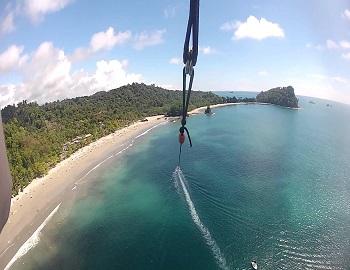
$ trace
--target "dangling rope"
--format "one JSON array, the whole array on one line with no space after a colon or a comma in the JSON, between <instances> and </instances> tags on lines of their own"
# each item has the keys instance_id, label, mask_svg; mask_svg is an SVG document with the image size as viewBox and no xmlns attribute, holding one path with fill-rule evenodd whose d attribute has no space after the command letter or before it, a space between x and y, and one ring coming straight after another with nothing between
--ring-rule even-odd
<instances>
[{"instance_id":1,"label":"dangling rope","mask_svg":"<svg viewBox=\"0 0 350 270\"><path fill-rule=\"evenodd\" d=\"M189 139L190 147L192 147L192 144L189 132L185 125L186 125L186 120L188 108L193 81L194 75L194 66L196 65L198 53L198 41L199 19L199 0L190 0L190 9L188 22L185 40L184 45L183 58L183 62L185 65L183 69L183 90L182 111L182 115L181 126L179 130L179 141L180 145L178 166L180 164L182 145L185 141L185 137L184 132L186 131L187 135ZM189 75L190 77L189 85L186 98L186 76ZM191 32L192 34L192 49L189 44L190 44Z\"/></svg>"}]
</instances>

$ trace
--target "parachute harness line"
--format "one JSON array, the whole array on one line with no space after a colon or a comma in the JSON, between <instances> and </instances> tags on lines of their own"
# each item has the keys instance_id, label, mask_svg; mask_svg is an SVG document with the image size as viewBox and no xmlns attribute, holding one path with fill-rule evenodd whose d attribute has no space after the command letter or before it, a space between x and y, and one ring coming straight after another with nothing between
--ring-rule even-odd
<instances>
[{"instance_id":1,"label":"parachute harness line","mask_svg":"<svg viewBox=\"0 0 350 270\"><path fill-rule=\"evenodd\" d=\"M179 130L179 142L180 144L178 166L180 164L181 152L182 146L185 140L185 130L189 139L190 147L192 147L192 143L188 129L186 127L186 120L188 108L193 81L194 75L194 66L196 65L198 53L198 41L199 19L199 0L190 0L190 9L188 22L185 40L184 44L183 57L183 62L185 65L183 69L183 88L182 109L182 113L181 126ZM186 94L186 78L188 74L190 76L189 87L188 86L187 97ZM192 48L190 47L190 43L191 33L192 35Z\"/></svg>"}]
</instances>

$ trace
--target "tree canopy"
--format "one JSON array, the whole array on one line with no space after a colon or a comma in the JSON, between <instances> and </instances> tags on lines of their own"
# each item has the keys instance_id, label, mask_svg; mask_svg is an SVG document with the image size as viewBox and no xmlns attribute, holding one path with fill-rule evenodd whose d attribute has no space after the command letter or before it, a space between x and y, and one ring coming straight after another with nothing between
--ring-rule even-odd
<instances>
[{"instance_id":1,"label":"tree canopy","mask_svg":"<svg viewBox=\"0 0 350 270\"><path fill-rule=\"evenodd\" d=\"M247 103L256 102L256 99L255 98L251 98L245 97L246 98L240 97L236 98L235 96L231 97L225 96L227 97L223 97L223 103Z\"/></svg>"},{"instance_id":2,"label":"tree canopy","mask_svg":"<svg viewBox=\"0 0 350 270\"><path fill-rule=\"evenodd\" d=\"M35 102L22 101L16 105L10 105L1 110L8 157L13 181L13 194L17 194L21 190L34 178L42 176L62 159L68 156L89 142L111 133L118 129L126 126L137 120L143 119L147 116L162 114L170 116L176 116L181 114L182 91L172 91L151 85L134 83L108 91L102 91L90 96L86 96L47 103L40 105ZM210 92L192 91L189 110L209 104L216 104L224 102L222 98Z\"/></svg>"},{"instance_id":3,"label":"tree canopy","mask_svg":"<svg viewBox=\"0 0 350 270\"><path fill-rule=\"evenodd\" d=\"M267 91L261 91L256 97L256 102L269 103L284 106L294 108L298 108L298 100L295 95L293 86L289 86L287 87L278 87L271 89Z\"/></svg>"},{"instance_id":4,"label":"tree canopy","mask_svg":"<svg viewBox=\"0 0 350 270\"><path fill-rule=\"evenodd\" d=\"M47 103L40 105L35 102L22 101L16 105L9 105L1 111L7 151L13 183L13 195L17 194L21 190L33 179L44 175L61 160L67 157L80 148L89 143L128 125L137 120L143 119L147 116L163 114L167 116L182 116L182 91L171 91L152 85L134 83L108 91L102 91L90 96L86 96ZM298 101L295 96L293 87L274 88L268 91L259 93L256 98L220 97L211 92L192 91L188 111L204 106L222 103L251 102L264 102L291 107L298 107Z\"/></svg>"}]
</instances>

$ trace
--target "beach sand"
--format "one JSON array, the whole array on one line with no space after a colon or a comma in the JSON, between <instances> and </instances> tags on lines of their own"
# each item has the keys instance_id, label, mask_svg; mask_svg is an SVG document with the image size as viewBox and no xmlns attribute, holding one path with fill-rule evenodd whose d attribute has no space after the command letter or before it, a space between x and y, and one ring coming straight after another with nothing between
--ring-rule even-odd
<instances>
[{"instance_id":1,"label":"beach sand","mask_svg":"<svg viewBox=\"0 0 350 270\"><path fill-rule=\"evenodd\" d=\"M226 103L222 104L210 105L211 110L212 109L222 107L235 105L246 104L244 103ZM191 115L199 114L204 113L204 112L207 107L208 106L202 106L204 107L200 107L189 112L188 114Z\"/></svg>"},{"instance_id":2,"label":"beach sand","mask_svg":"<svg viewBox=\"0 0 350 270\"><path fill-rule=\"evenodd\" d=\"M69 157L58 164L45 176L34 180L18 195L12 199L10 214L8 221L0 235L0 269L4 269L19 249L44 221L54 208L56 208L65 197L61 195L69 191L74 191L79 188L78 182L99 164L113 154L126 148L133 138L151 128L167 121L164 116L154 116L152 117L147 117L148 121L143 122L139 121L129 126L119 130L92 143L80 149ZM196 109L188 113L189 115L202 114L207 107L205 106ZM226 104L211 105L211 109L225 106L236 105L239 103L230 103ZM119 155L120 160L124 155ZM171 118L170 121L178 118Z\"/></svg>"},{"instance_id":3,"label":"beach sand","mask_svg":"<svg viewBox=\"0 0 350 270\"><path fill-rule=\"evenodd\" d=\"M44 177L35 179L18 195L11 200L11 206L9 218L0 235L0 269L4 269L8 263L24 243L41 224L55 207L60 203L59 198L65 191L79 189L79 184L77 184L85 175L104 160L119 151L125 149L136 136L157 125L167 121L164 116L147 117L148 121L143 122L139 121L129 126L119 130L94 142L80 149L68 158L62 161L53 168ZM123 155L119 155L120 159Z\"/></svg>"}]
</instances>

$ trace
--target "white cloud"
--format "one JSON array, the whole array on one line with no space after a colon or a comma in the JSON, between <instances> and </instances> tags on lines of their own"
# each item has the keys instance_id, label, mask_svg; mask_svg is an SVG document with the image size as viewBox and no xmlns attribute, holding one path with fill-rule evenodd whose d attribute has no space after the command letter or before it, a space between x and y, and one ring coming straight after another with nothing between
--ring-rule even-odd
<instances>
[{"instance_id":1,"label":"white cloud","mask_svg":"<svg viewBox=\"0 0 350 270\"><path fill-rule=\"evenodd\" d=\"M173 18L175 16L176 12L175 8L168 8L164 9L164 14L165 18Z\"/></svg>"},{"instance_id":2,"label":"white cloud","mask_svg":"<svg viewBox=\"0 0 350 270\"><path fill-rule=\"evenodd\" d=\"M26 60L28 56L27 55L21 56L22 53L24 48L25 47L21 46L11 45L6 51L1 54L0 55L0 73L8 73L21 66Z\"/></svg>"},{"instance_id":3,"label":"white cloud","mask_svg":"<svg viewBox=\"0 0 350 270\"><path fill-rule=\"evenodd\" d=\"M15 30L14 21L14 12L12 11L10 11L3 20L0 20L0 35L7 33L9 33Z\"/></svg>"},{"instance_id":4,"label":"white cloud","mask_svg":"<svg viewBox=\"0 0 350 270\"><path fill-rule=\"evenodd\" d=\"M321 74L310 74L309 76L319 79L326 79L327 77Z\"/></svg>"},{"instance_id":5,"label":"white cloud","mask_svg":"<svg viewBox=\"0 0 350 270\"><path fill-rule=\"evenodd\" d=\"M4 86L0 86L0 110L4 105L11 104L11 106L14 102L14 99L13 99L16 86L12 84Z\"/></svg>"},{"instance_id":6,"label":"white cloud","mask_svg":"<svg viewBox=\"0 0 350 270\"><path fill-rule=\"evenodd\" d=\"M158 30L154 31L150 34L146 32L142 32L142 33L135 36L135 39L134 48L140 50L147 46L153 46L158 45L164 43L164 41L163 36L166 31L165 29L161 30Z\"/></svg>"},{"instance_id":7,"label":"white cloud","mask_svg":"<svg viewBox=\"0 0 350 270\"><path fill-rule=\"evenodd\" d=\"M121 45L131 39L132 35L131 31L120 32L117 34L115 34L113 27L109 27L105 32L100 32L93 34L90 40L90 47L86 48L82 47L76 49L69 57L70 60L74 62L78 62L90 57L96 53L101 50L109 50L113 49L117 45Z\"/></svg>"},{"instance_id":8,"label":"white cloud","mask_svg":"<svg viewBox=\"0 0 350 270\"><path fill-rule=\"evenodd\" d=\"M328 76L320 74L311 74L308 76L315 78L323 80L334 81L346 84L350 84L349 80L346 79L342 77L338 76Z\"/></svg>"},{"instance_id":9,"label":"white cloud","mask_svg":"<svg viewBox=\"0 0 350 270\"><path fill-rule=\"evenodd\" d=\"M169 62L171 64L178 64L182 63L182 59L180 58L171 58Z\"/></svg>"},{"instance_id":10,"label":"white cloud","mask_svg":"<svg viewBox=\"0 0 350 270\"><path fill-rule=\"evenodd\" d=\"M347 84L349 84L349 80L346 79L339 76L335 76L337 77L331 77L332 80L342 83Z\"/></svg>"},{"instance_id":11,"label":"white cloud","mask_svg":"<svg viewBox=\"0 0 350 270\"><path fill-rule=\"evenodd\" d=\"M228 31L236 29L234 33L233 39L243 39L248 38L260 40L270 37L284 38L284 31L277 23L273 23L268 21L264 18L258 19L253 16L249 16L246 22L241 22L239 21L227 23L221 26L222 30Z\"/></svg>"},{"instance_id":12,"label":"white cloud","mask_svg":"<svg viewBox=\"0 0 350 270\"><path fill-rule=\"evenodd\" d=\"M177 85L173 84L162 84L160 85L159 86L159 87L170 90L177 90L181 89L182 86Z\"/></svg>"},{"instance_id":13,"label":"white cloud","mask_svg":"<svg viewBox=\"0 0 350 270\"><path fill-rule=\"evenodd\" d=\"M348 53L346 53L342 54L342 57L346 59L350 60L350 52Z\"/></svg>"},{"instance_id":14,"label":"white cloud","mask_svg":"<svg viewBox=\"0 0 350 270\"><path fill-rule=\"evenodd\" d=\"M128 64L124 61L120 62L117 60L112 60L108 62L101 60L96 63L97 69L95 73L90 75L86 77L93 81L92 85L90 86L90 90L96 91L113 89L129 83L135 82L139 82L141 78L141 74L133 74L135 73L127 74L124 67Z\"/></svg>"},{"instance_id":15,"label":"white cloud","mask_svg":"<svg viewBox=\"0 0 350 270\"><path fill-rule=\"evenodd\" d=\"M80 48L76 48L72 54L67 57L74 63L76 63L84 60L90 58L93 54L91 48L87 48L81 47Z\"/></svg>"},{"instance_id":16,"label":"white cloud","mask_svg":"<svg viewBox=\"0 0 350 270\"><path fill-rule=\"evenodd\" d=\"M32 55L22 69L22 86L14 92L18 98L29 100L35 100L41 102L48 100L53 100L58 99L61 94L63 94L69 90L68 85L70 81L70 75L71 63L67 58L63 50L54 47L51 42L43 42Z\"/></svg>"},{"instance_id":17,"label":"white cloud","mask_svg":"<svg viewBox=\"0 0 350 270\"><path fill-rule=\"evenodd\" d=\"M128 73L126 71L128 64L127 60L120 61L116 60L107 61L101 60L96 63L96 70L93 72L86 72L82 70L77 71L72 74L72 63L62 50L54 47L52 43L48 42L44 42L31 55L30 59L26 62L20 68L22 76L22 82L17 85L4 85L0 86L1 95L0 102L0 108L8 104L17 103L23 100L33 101L34 100L40 103L79 96L90 95L98 91L116 88L129 83L136 82L140 82L142 78L142 74Z\"/></svg>"},{"instance_id":18,"label":"white cloud","mask_svg":"<svg viewBox=\"0 0 350 270\"><path fill-rule=\"evenodd\" d=\"M41 1L35 0L24 0L24 3L23 10L30 18L33 22L39 22L43 20L45 14L52 13L58 11L62 9L74 0L39 0Z\"/></svg>"},{"instance_id":19,"label":"white cloud","mask_svg":"<svg viewBox=\"0 0 350 270\"><path fill-rule=\"evenodd\" d=\"M14 17L20 15L24 15L28 16L31 21L35 23L38 23L44 20L45 15L49 13L53 13L60 10L64 8L75 0L16 0L18 1L9 2L6 6L5 10L6 10L7 14L4 19L0 19L0 35L11 32L15 30Z\"/></svg>"},{"instance_id":20,"label":"white cloud","mask_svg":"<svg viewBox=\"0 0 350 270\"><path fill-rule=\"evenodd\" d=\"M346 19L349 19L350 21L350 10L346 9L342 14L342 17Z\"/></svg>"},{"instance_id":21,"label":"white cloud","mask_svg":"<svg viewBox=\"0 0 350 270\"><path fill-rule=\"evenodd\" d=\"M326 46L328 49L332 49L339 48L339 45L335 42L333 40L329 40L329 38L326 42Z\"/></svg>"},{"instance_id":22,"label":"white cloud","mask_svg":"<svg viewBox=\"0 0 350 270\"><path fill-rule=\"evenodd\" d=\"M235 22L227 22L223 24L220 28L220 30L225 31L229 31L237 29L241 23L237 21Z\"/></svg>"},{"instance_id":23,"label":"white cloud","mask_svg":"<svg viewBox=\"0 0 350 270\"><path fill-rule=\"evenodd\" d=\"M98 52L102 50L109 50L113 49L117 45L121 45L132 39L133 34L129 30L115 34L113 27L109 27L105 32L101 32L93 34L90 40L90 45L88 48L84 47L77 48L68 58L73 62L78 62L89 58L94 55ZM134 43L133 47L138 50L140 50L147 46L154 46L160 44L164 42L163 35L167 30L157 30L149 34L145 32L135 35L133 39Z\"/></svg>"},{"instance_id":24,"label":"white cloud","mask_svg":"<svg viewBox=\"0 0 350 270\"><path fill-rule=\"evenodd\" d=\"M72 92L79 93L74 96L90 95L96 92L101 91L105 91L116 88L129 83L135 82L139 82L142 76L139 74L130 73L132 74L127 74L125 70L125 61L120 62L117 60L112 60L108 62L103 60L96 62L96 71L92 73L85 72L84 70L77 71L72 75L72 79L73 83L71 87Z\"/></svg>"},{"instance_id":25,"label":"white cloud","mask_svg":"<svg viewBox=\"0 0 350 270\"><path fill-rule=\"evenodd\" d=\"M98 51L102 49L110 50L111 49L116 45L120 45L124 43L131 38L131 32L129 31L123 32L119 32L116 36L112 27L109 27L106 32L100 32L93 35L90 42L90 46L92 51L94 52Z\"/></svg>"},{"instance_id":26,"label":"white cloud","mask_svg":"<svg viewBox=\"0 0 350 270\"><path fill-rule=\"evenodd\" d=\"M315 78L315 80L311 79L306 80L302 79L290 79L289 84L293 86L297 95L301 95L321 98L329 100L333 100L341 102L350 104L350 96L348 93L349 85L348 81L344 83L343 81L339 81L339 77L332 77L326 76L319 74L312 74L311 76Z\"/></svg>"},{"instance_id":27,"label":"white cloud","mask_svg":"<svg viewBox=\"0 0 350 270\"><path fill-rule=\"evenodd\" d=\"M339 41L341 42L336 42L332 40L328 39L325 44L319 44L315 46L311 43L309 41L306 45L307 48L315 48L318 50L322 50L326 48L329 49L341 49L339 48L346 49L350 49L350 42L345 40Z\"/></svg>"},{"instance_id":28,"label":"white cloud","mask_svg":"<svg viewBox=\"0 0 350 270\"><path fill-rule=\"evenodd\" d=\"M331 40L327 40L326 43L326 47L329 49L335 49L333 48L338 49L336 48L350 49L350 42L345 40L343 40L338 43Z\"/></svg>"},{"instance_id":29,"label":"white cloud","mask_svg":"<svg viewBox=\"0 0 350 270\"><path fill-rule=\"evenodd\" d=\"M258 74L260 76L266 76L269 74L265 71L259 71Z\"/></svg>"},{"instance_id":30,"label":"white cloud","mask_svg":"<svg viewBox=\"0 0 350 270\"><path fill-rule=\"evenodd\" d=\"M348 41L343 41L345 40L341 41L340 40L339 44L342 48L346 49L350 49L350 42Z\"/></svg>"},{"instance_id":31,"label":"white cloud","mask_svg":"<svg viewBox=\"0 0 350 270\"><path fill-rule=\"evenodd\" d=\"M334 41L328 39L326 42L326 45L318 44L320 45L314 46L311 43L307 43L306 47L309 48L315 48L318 50L322 50L326 48L329 49L343 49L347 50L350 49L350 42L345 40L343 40L338 43ZM347 53L343 53L342 56L345 59L350 59L350 52L345 52Z\"/></svg>"},{"instance_id":32,"label":"white cloud","mask_svg":"<svg viewBox=\"0 0 350 270\"><path fill-rule=\"evenodd\" d=\"M217 50L213 48L212 48L209 46L205 47L199 47L199 51L203 52L203 54L213 54L217 53Z\"/></svg>"}]
</instances>

